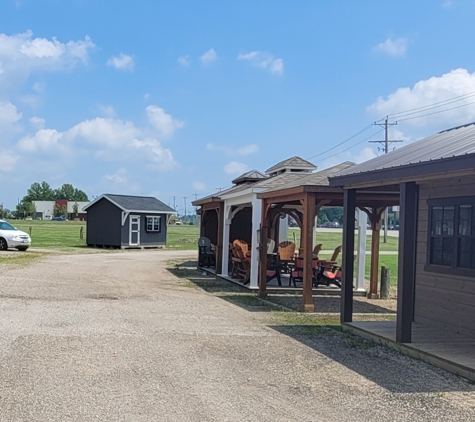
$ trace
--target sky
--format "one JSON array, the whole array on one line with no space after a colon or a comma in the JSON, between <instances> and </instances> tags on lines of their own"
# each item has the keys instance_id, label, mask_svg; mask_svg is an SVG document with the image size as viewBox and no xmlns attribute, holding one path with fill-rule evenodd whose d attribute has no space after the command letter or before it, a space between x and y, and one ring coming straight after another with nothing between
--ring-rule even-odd
<instances>
[{"instance_id":1,"label":"sky","mask_svg":"<svg viewBox=\"0 0 475 422\"><path fill-rule=\"evenodd\" d=\"M475 0L362 1L346 0L270 0L210 1L0 0L0 204L12 210L33 182L47 181L54 189L67 182L87 193L90 199L105 193L154 196L177 209L180 214L191 209L191 201L230 186L233 179L249 169L265 170L280 161L296 155L311 160L321 169L346 161L363 162L382 153L379 141L385 139L382 127L373 124L388 116L391 140L405 141L389 145L392 149L448 128L475 121L475 24Z\"/></svg>"}]
</instances>

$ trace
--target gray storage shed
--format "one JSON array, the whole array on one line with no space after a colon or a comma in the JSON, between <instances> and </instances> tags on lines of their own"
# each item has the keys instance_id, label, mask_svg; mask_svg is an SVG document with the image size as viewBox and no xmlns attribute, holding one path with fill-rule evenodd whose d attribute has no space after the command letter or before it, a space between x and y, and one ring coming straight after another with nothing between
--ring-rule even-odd
<instances>
[{"instance_id":1,"label":"gray storage shed","mask_svg":"<svg viewBox=\"0 0 475 422\"><path fill-rule=\"evenodd\" d=\"M83 208L88 214L86 242L88 246L94 246L122 248L142 248L166 246L167 226L169 216L175 214L175 210L153 197L149 197L107 194L103 194Z\"/></svg>"}]
</instances>

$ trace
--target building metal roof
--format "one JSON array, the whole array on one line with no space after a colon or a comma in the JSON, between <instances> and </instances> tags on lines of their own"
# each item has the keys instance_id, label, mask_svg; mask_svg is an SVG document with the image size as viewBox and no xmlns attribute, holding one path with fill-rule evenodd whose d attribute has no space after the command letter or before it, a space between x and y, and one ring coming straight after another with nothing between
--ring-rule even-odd
<instances>
[{"instance_id":1,"label":"building metal roof","mask_svg":"<svg viewBox=\"0 0 475 422\"><path fill-rule=\"evenodd\" d=\"M174 214L176 211L156 198L154 197L133 196L110 194L103 194L87 205L84 209L90 208L95 203L102 199L106 199L126 212L146 212Z\"/></svg>"},{"instance_id":2,"label":"building metal roof","mask_svg":"<svg viewBox=\"0 0 475 422\"><path fill-rule=\"evenodd\" d=\"M312 163L297 156L295 156L288 159L282 161L269 168L266 172L268 174L289 169L292 170L302 170L313 171L318 168Z\"/></svg>"},{"instance_id":3,"label":"building metal roof","mask_svg":"<svg viewBox=\"0 0 475 422\"><path fill-rule=\"evenodd\" d=\"M363 163L344 170L331 179L330 185L337 186L368 182L372 180L386 180L432 173L461 170L461 166L475 168L475 122L442 131L435 134Z\"/></svg>"}]
</instances>

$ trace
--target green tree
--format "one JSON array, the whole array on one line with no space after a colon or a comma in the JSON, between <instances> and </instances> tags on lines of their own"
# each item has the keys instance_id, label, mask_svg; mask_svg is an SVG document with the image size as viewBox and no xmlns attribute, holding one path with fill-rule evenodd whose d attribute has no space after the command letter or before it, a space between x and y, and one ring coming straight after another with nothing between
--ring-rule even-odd
<instances>
[{"instance_id":1,"label":"green tree","mask_svg":"<svg viewBox=\"0 0 475 422\"><path fill-rule=\"evenodd\" d=\"M50 201L55 199L53 190L47 182L44 181L40 183L36 182L32 184L30 188L28 189L27 194L23 199L23 201L31 202L34 201Z\"/></svg>"},{"instance_id":2,"label":"green tree","mask_svg":"<svg viewBox=\"0 0 475 422\"><path fill-rule=\"evenodd\" d=\"M55 204L53 209L53 213L54 217L64 216L66 219L67 215L67 207L64 205Z\"/></svg>"},{"instance_id":3,"label":"green tree","mask_svg":"<svg viewBox=\"0 0 475 422\"><path fill-rule=\"evenodd\" d=\"M16 210L16 214L17 218L22 218L31 217L35 214L36 210L36 208L33 203L28 201L23 200L17 205Z\"/></svg>"},{"instance_id":4,"label":"green tree","mask_svg":"<svg viewBox=\"0 0 475 422\"><path fill-rule=\"evenodd\" d=\"M77 202L73 205L72 209L73 209L74 218L77 218L79 213L79 206Z\"/></svg>"},{"instance_id":5,"label":"green tree","mask_svg":"<svg viewBox=\"0 0 475 422\"><path fill-rule=\"evenodd\" d=\"M88 197L83 191L73 187L71 184L64 184L59 188L54 190L54 199L62 199L72 201L88 201Z\"/></svg>"}]
</instances>

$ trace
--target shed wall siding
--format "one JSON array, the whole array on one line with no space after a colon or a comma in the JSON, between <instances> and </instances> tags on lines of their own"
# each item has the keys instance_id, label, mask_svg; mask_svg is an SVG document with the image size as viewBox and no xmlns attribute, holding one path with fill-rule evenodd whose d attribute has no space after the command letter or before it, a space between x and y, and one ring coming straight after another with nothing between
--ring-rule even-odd
<instances>
[{"instance_id":1,"label":"shed wall siding","mask_svg":"<svg viewBox=\"0 0 475 422\"><path fill-rule=\"evenodd\" d=\"M121 210L106 199L102 199L91 206L88 210L87 233L86 237L88 245L100 245L120 247L121 243Z\"/></svg>"},{"instance_id":2,"label":"shed wall siding","mask_svg":"<svg viewBox=\"0 0 475 422\"><path fill-rule=\"evenodd\" d=\"M132 213L128 215L125 223L122 227L121 234L121 245L125 247L129 246L130 236L130 216L140 216L140 246L162 246L166 245L167 229L167 214L141 213ZM161 218L160 232L146 232L146 216L160 216Z\"/></svg>"},{"instance_id":3,"label":"shed wall siding","mask_svg":"<svg viewBox=\"0 0 475 422\"><path fill-rule=\"evenodd\" d=\"M475 278L454 275L440 274L423 270L427 258L428 222L428 206L426 200L431 199L470 196L475 196L475 175L470 177L445 179L437 181L419 183L419 201L417 239L417 256L415 302L415 320L437 326L457 333L475 338Z\"/></svg>"}]
</instances>

